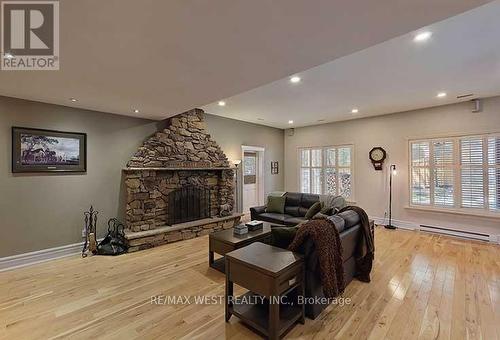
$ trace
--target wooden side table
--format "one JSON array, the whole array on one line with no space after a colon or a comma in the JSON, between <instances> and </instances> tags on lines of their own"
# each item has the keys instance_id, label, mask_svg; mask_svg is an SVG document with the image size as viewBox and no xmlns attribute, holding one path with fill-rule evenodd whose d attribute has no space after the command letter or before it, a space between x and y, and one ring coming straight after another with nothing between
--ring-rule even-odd
<instances>
[{"instance_id":1,"label":"wooden side table","mask_svg":"<svg viewBox=\"0 0 500 340\"><path fill-rule=\"evenodd\" d=\"M278 339L292 328L297 321L303 324L305 320L305 307L303 303L299 305L297 300L293 301L286 298L293 290L297 290L298 295L305 297L305 276L304 263L302 255L283 249L257 242L245 247L226 254L225 259L226 275L225 304L225 315L226 323L233 314L251 327L270 339ZM250 291L238 298L248 300L240 302L233 296L233 286L234 282ZM253 302L264 302L264 296L266 303L246 303L249 299Z\"/></svg>"},{"instance_id":2,"label":"wooden side table","mask_svg":"<svg viewBox=\"0 0 500 340\"><path fill-rule=\"evenodd\" d=\"M224 265L225 265L224 258L214 260L214 252L224 256L227 253L246 246L254 242L270 243L271 239L271 225L264 221L262 229L251 231L243 235L234 235L233 228L220 231L209 234L209 266L224 273L225 272Z\"/></svg>"}]
</instances>

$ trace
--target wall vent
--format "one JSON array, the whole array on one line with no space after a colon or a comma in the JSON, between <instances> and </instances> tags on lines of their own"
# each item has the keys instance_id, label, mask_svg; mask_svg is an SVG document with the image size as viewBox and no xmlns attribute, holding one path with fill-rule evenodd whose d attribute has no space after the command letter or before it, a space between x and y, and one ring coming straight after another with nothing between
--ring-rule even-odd
<instances>
[{"instance_id":1,"label":"wall vent","mask_svg":"<svg viewBox=\"0 0 500 340\"><path fill-rule=\"evenodd\" d=\"M470 239L486 241L491 241L490 235L482 233L474 232L459 230L448 228L434 226L424 225L420 225L420 230L426 232L455 236Z\"/></svg>"}]
</instances>

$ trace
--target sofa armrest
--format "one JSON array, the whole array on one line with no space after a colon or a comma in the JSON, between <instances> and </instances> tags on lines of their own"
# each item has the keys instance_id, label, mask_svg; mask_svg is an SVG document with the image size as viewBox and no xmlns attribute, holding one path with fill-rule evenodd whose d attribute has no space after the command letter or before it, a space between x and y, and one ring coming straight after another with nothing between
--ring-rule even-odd
<instances>
[{"instance_id":1,"label":"sofa armrest","mask_svg":"<svg viewBox=\"0 0 500 340\"><path fill-rule=\"evenodd\" d=\"M266 210L266 206L259 206L255 207L251 207L250 210L251 216L251 220L258 220L258 215L264 213Z\"/></svg>"}]
</instances>

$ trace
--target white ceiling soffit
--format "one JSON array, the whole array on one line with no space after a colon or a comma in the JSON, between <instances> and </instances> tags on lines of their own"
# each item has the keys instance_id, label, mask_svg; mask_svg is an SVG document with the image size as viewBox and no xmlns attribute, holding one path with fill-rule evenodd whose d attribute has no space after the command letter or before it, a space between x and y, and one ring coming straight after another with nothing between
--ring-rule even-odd
<instances>
[{"instance_id":1,"label":"white ceiling soffit","mask_svg":"<svg viewBox=\"0 0 500 340\"><path fill-rule=\"evenodd\" d=\"M286 78L230 98L222 98L226 103L226 107L220 107L215 103L202 107L208 112L223 116L280 128L297 127L358 118L397 112L458 102L457 95L474 93L474 97L468 97L460 100L500 95L500 1L496 1L445 20L322 65L297 74L301 79L300 83L293 84ZM433 32L431 38L424 42L413 42L415 35L425 31ZM446 92L446 97L437 98L439 92ZM358 113L352 113L352 109L357 109Z\"/></svg>"},{"instance_id":2,"label":"white ceiling soffit","mask_svg":"<svg viewBox=\"0 0 500 340\"><path fill-rule=\"evenodd\" d=\"M159 119L258 87L289 75L358 51L421 27L465 11L488 2L484 0L403 0L394 1L338 0L268 0L166 1L96 0L74 1L60 1L60 71L0 71L0 95L8 96L121 114ZM70 97L78 98L78 102L69 102ZM140 109L140 113L133 113L134 108Z\"/></svg>"}]
</instances>

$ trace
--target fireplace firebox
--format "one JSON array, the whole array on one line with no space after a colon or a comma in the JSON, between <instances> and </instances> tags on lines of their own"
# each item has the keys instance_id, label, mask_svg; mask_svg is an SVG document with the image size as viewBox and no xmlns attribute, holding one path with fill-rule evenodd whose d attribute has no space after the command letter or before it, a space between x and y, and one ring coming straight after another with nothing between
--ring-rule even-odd
<instances>
[{"instance_id":1,"label":"fireplace firebox","mask_svg":"<svg viewBox=\"0 0 500 340\"><path fill-rule=\"evenodd\" d=\"M210 188L196 186L192 185L188 185L177 189L169 193L168 197L169 203L169 211L167 224L171 225L211 217L210 192Z\"/></svg>"}]
</instances>

